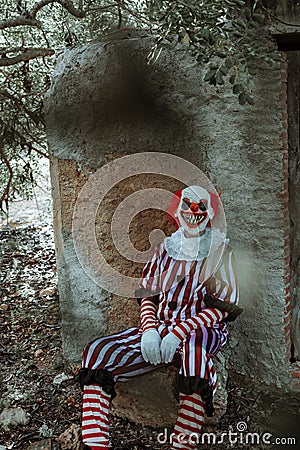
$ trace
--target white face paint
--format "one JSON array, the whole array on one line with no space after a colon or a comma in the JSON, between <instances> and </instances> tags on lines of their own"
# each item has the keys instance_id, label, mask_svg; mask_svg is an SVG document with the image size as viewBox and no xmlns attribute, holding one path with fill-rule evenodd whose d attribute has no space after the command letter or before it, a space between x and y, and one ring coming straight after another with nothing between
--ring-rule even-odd
<instances>
[{"instance_id":1,"label":"white face paint","mask_svg":"<svg viewBox=\"0 0 300 450\"><path fill-rule=\"evenodd\" d=\"M213 218L214 214L211 204L211 200L208 191L198 186L191 186L183 189L179 205L176 214L180 226L190 235L196 236L197 235L204 231L209 221Z\"/></svg>"}]
</instances>

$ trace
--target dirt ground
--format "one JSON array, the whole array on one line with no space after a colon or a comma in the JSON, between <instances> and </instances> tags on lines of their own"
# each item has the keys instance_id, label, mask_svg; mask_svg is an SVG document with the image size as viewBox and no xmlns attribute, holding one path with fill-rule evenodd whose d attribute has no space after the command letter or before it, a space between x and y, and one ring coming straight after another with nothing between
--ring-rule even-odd
<instances>
[{"instance_id":1,"label":"dirt ground","mask_svg":"<svg viewBox=\"0 0 300 450\"><path fill-rule=\"evenodd\" d=\"M6 408L21 407L27 416L26 425L0 426L0 450L18 449L51 450L67 449L76 450L78 446L75 437L69 444L66 437L58 437L72 426L78 431L80 422L81 392L73 377L78 368L67 364L63 358L60 331L59 296L57 288L57 278L52 229L50 224L39 225L1 224L0 229L0 252L1 275L0 304L0 356L1 360L0 383L1 392L0 413ZM270 448L270 444L256 441L248 444L243 441L246 432L262 434L267 433L273 436L264 438L272 441L279 436L281 443L276 444L276 449L287 448L300 448L300 413L299 406L300 395L295 393L285 394L284 392L256 385L242 377L231 372L228 385L229 399L227 414L218 425L204 427L204 431L217 433L219 441L211 445L202 444L198 448L223 449L259 449ZM148 429L114 417L112 421L112 441L114 450L166 449L170 446L158 442L158 433L165 431ZM229 441L228 434L236 432L237 428L241 431ZM288 443L287 438L294 438L298 441ZM221 442L221 433L227 433L223 442Z\"/></svg>"}]
</instances>

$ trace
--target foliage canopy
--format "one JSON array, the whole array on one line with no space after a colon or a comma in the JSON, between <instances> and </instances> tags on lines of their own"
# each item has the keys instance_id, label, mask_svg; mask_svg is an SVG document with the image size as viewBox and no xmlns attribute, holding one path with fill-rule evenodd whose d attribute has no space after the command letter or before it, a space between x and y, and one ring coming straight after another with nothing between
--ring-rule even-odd
<instances>
[{"instance_id":1,"label":"foliage canopy","mask_svg":"<svg viewBox=\"0 0 300 450\"><path fill-rule=\"evenodd\" d=\"M154 43L148 62L154 64L163 47L172 48L176 45L182 45L192 56L197 64L205 68L204 81L215 86L226 84L230 85L240 104L254 104L251 92L254 86L249 70L253 61L258 59L273 65L279 57L274 51L274 44L268 32L269 10L265 8L262 1L228 0L177 0L173 1L157 0L143 0L137 1L123 0L7 0L0 8L0 46L1 50L0 65L0 154L2 162L0 169L0 208L8 207L8 203L17 196L25 197L30 195L34 181L34 170L41 155L46 156L47 151L42 112L43 96L49 85L54 62L54 54L66 48L86 43L102 35L129 26L146 29L153 35Z\"/></svg>"}]
</instances>

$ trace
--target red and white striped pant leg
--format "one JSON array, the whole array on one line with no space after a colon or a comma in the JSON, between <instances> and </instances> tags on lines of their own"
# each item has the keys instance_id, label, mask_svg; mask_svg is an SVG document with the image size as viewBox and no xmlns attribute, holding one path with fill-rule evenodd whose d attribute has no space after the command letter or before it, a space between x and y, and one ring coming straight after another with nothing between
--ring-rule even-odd
<instances>
[{"instance_id":1,"label":"red and white striped pant leg","mask_svg":"<svg viewBox=\"0 0 300 450\"><path fill-rule=\"evenodd\" d=\"M83 355L83 367L91 370L106 369L113 377L114 381L125 381L148 372L158 368L145 362L141 354L141 336L138 328L132 328L113 335L102 337L93 341L86 346ZM93 450L100 449L105 450L109 448L109 420L108 415L111 396L104 391L99 385L93 384L84 387L82 425L83 442L88 445Z\"/></svg>"},{"instance_id":2,"label":"red and white striped pant leg","mask_svg":"<svg viewBox=\"0 0 300 450\"><path fill-rule=\"evenodd\" d=\"M205 379L209 381L209 386L214 390L217 384L217 377L213 365L212 356L216 355L219 350L224 344L227 333L217 329L205 327L190 333L183 343L182 352L182 364L179 373L185 377L192 377L196 376L202 379Z\"/></svg>"},{"instance_id":3,"label":"red and white striped pant leg","mask_svg":"<svg viewBox=\"0 0 300 450\"><path fill-rule=\"evenodd\" d=\"M188 450L196 448L197 444L201 442L200 437L204 419L205 403L203 402L199 393L195 393L191 395L186 395L181 393L179 396L179 406L178 417L173 431L172 440L172 449L183 449Z\"/></svg>"},{"instance_id":4,"label":"red and white striped pant leg","mask_svg":"<svg viewBox=\"0 0 300 450\"><path fill-rule=\"evenodd\" d=\"M105 450L109 449L109 425L108 416L111 396L103 391L103 389L98 385L94 384L85 387L83 397L82 424L82 438L84 443L89 444L91 450Z\"/></svg>"},{"instance_id":5,"label":"red and white striped pant leg","mask_svg":"<svg viewBox=\"0 0 300 450\"><path fill-rule=\"evenodd\" d=\"M213 328L204 328L190 333L183 343L181 354L181 366L179 374L184 377L198 377L208 381L211 390L215 390L217 383L217 379L211 356L216 354L224 342L225 336L217 330ZM181 393L179 395L180 404L179 405L178 417L174 429L174 435L172 449L183 449L188 450L196 448L197 444L201 442L201 435L206 404L202 399L199 391L188 395Z\"/></svg>"}]
</instances>

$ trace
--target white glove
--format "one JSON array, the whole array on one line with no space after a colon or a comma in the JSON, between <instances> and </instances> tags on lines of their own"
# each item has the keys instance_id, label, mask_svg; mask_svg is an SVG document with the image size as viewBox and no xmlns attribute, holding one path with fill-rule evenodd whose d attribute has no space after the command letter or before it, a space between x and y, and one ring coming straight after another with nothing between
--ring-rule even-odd
<instances>
[{"instance_id":1,"label":"white glove","mask_svg":"<svg viewBox=\"0 0 300 450\"><path fill-rule=\"evenodd\" d=\"M176 350L181 342L172 332L170 332L162 339L161 348L161 358L162 362L166 363L170 363L173 360Z\"/></svg>"},{"instance_id":2,"label":"white glove","mask_svg":"<svg viewBox=\"0 0 300 450\"><path fill-rule=\"evenodd\" d=\"M143 357L145 361L155 365L161 363L160 349L161 339L159 334L157 330L153 329L150 329L145 331L142 335L141 342L141 352Z\"/></svg>"}]
</instances>

